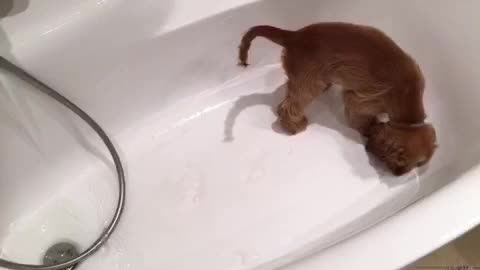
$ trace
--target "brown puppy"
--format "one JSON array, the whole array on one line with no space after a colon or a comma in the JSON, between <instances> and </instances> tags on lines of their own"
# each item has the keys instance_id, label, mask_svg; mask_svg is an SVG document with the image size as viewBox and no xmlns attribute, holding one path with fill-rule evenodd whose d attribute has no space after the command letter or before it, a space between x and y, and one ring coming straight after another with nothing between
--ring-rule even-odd
<instances>
[{"instance_id":1,"label":"brown puppy","mask_svg":"<svg viewBox=\"0 0 480 270\"><path fill-rule=\"evenodd\" d=\"M391 170L394 175L401 175L409 171L415 167L422 166L430 160L437 146L435 143L436 139L436 135L435 131L431 125L426 124L415 126L405 126L392 123L375 123L370 130L370 135L366 145L367 150L386 163L387 167Z\"/></svg>"},{"instance_id":2,"label":"brown puppy","mask_svg":"<svg viewBox=\"0 0 480 270\"><path fill-rule=\"evenodd\" d=\"M344 89L345 113L350 125L364 135L368 133L371 126L375 124L376 116L381 113L387 113L392 122L404 125L414 125L423 123L426 117L423 104L424 78L416 62L382 32L372 27L343 23L321 23L308 26L296 31L289 31L270 26L254 26L243 36L239 49L240 64L246 66L249 48L254 38L258 36L264 37L284 47L283 58L283 65L287 75L287 95L278 107L279 120L284 129L290 133L295 134L305 129L308 123L304 110L311 102L332 84L341 84ZM417 157L432 156L419 151ZM396 145L402 147L400 140ZM380 149L381 145L371 148ZM392 128L390 133L394 133L395 128ZM417 136L423 137L421 131ZM416 131L410 134L415 137Z\"/></svg>"}]
</instances>

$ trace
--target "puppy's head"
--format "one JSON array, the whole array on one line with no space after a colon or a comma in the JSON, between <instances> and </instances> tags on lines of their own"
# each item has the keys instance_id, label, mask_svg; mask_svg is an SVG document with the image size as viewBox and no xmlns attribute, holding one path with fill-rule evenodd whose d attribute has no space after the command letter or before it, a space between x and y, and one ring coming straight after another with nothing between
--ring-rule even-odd
<instances>
[{"instance_id":1,"label":"puppy's head","mask_svg":"<svg viewBox=\"0 0 480 270\"><path fill-rule=\"evenodd\" d=\"M399 126L388 123L376 123L371 128L366 146L366 150L371 153L383 162L385 162L386 166L391 170L393 174L398 176L406 173L414 168L426 164L431 158L436 148L436 134L434 129L430 124L426 124L419 126Z\"/></svg>"}]
</instances>

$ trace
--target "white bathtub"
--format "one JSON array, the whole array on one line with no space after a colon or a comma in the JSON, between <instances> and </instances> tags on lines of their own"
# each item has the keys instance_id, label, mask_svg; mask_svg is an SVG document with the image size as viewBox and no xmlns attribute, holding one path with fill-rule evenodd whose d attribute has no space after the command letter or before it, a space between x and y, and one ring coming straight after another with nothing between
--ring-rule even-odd
<instances>
[{"instance_id":1,"label":"white bathtub","mask_svg":"<svg viewBox=\"0 0 480 270\"><path fill-rule=\"evenodd\" d=\"M460 235L480 222L479 202L480 122L475 120L480 108L480 34L479 1L438 1L254 0L144 0L138 1L114 0L14 0L14 8L10 15L0 21L0 53L70 98L97 120L112 137L121 153L127 172L127 207L119 227L105 247L82 264L80 269L176 269L235 270L284 268L291 270L328 269L398 269ZM425 102L430 120L436 126L440 146L428 169L397 178L388 175L369 160L357 134L344 125L338 96L330 94L312 105L309 114L312 123L304 133L291 137L278 132L272 107L281 100L285 78L280 65L280 48L264 40L256 40L251 51L251 65L246 70L236 66L236 51L240 36L248 27L258 24L269 24L290 29L321 21L345 21L373 25L385 31L419 62L427 79ZM2 258L24 263L40 263L44 251L53 243L67 239L85 248L96 239L113 213L117 191L113 165L101 142L89 128L68 111L16 79L2 72L0 84L0 114L1 184L0 243Z\"/></svg>"}]
</instances>

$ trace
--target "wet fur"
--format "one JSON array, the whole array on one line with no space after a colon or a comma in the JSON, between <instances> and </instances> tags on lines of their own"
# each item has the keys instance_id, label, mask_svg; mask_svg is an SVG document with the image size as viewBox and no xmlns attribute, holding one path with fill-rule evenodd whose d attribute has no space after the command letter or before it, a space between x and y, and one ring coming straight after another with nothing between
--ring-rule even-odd
<instances>
[{"instance_id":1,"label":"wet fur","mask_svg":"<svg viewBox=\"0 0 480 270\"><path fill-rule=\"evenodd\" d=\"M437 146L435 143L436 139L436 133L432 126L428 124L417 127L405 126L400 126L390 123L376 123L371 128L371 134L367 142L366 147L367 151L373 154L381 160L385 162L386 166L391 170L394 175L401 175L408 172L415 167L424 165L430 160Z\"/></svg>"},{"instance_id":2,"label":"wet fur","mask_svg":"<svg viewBox=\"0 0 480 270\"><path fill-rule=\"evenodd\" d=\"M392 123L410 125L423 123L426 117L423 104L424 78L416 62L382 32L372 27L343 23L320 23L307 26L297 31L289 31L266 25L253 27L243 36L239 49L239 65L247 66L248 53L252 40L259 36L266 38L284 48L282 62L288 79L286 96L277 109L279 119L282 126L288 133L295 134L304 130L309 123L305 115L305 108L333 84L340 84L344 87L343 96L348 124L364 135L373 138L368 145L375 155L387 163L392 170L401 171L394 166L397 160L398 168L409 168L416 164L418 159L431 156L432 149L422 148L416 153L410 153L407 161L402 157L392 154L391 147L398 149L408 148L409 142L402 138L408 134L391 126L388 130L389 141L396 141L389 149L390 156L381 152L387 140L380 140L380 135L374 133L380 131L379 126L372 128L377 125L376 115L387 112ZM420 141L420 138L425 138L422 129L415 129L410 131L407 137L414 141ZM426 145L434 145L433 141Z\"/></svg>"}]
</instances>

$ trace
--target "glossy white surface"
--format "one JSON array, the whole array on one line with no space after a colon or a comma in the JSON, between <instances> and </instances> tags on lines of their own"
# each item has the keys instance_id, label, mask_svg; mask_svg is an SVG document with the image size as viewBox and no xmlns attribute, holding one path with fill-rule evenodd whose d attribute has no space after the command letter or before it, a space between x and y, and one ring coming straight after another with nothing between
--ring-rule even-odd
<instances>
[{"instance_id":1,"label":"glossy white surface","mask_svg":"<svg viewBox=\"0 0 480 270\"><path fill-rule=\"evenodd\" d=\"M309 260L288 266L292 269L317 269L334 266L340 269L397 269L478 224L480 214L467 206L478 202L473 193L480 185L474 181L480 151L477 140L480 124L469 119L478 114L480 55L476 52L480 42L477 27L480 22L476 13L480 5L474 0L439 4L434 1L363 1L269 0L259 2L240 0L177 1L73 0L30 1L25 9L3 19L0 24L0 48L2 53L69 97L99 121L114 139L126 164L128 185L127 208L119 228L105 248L83 265L84 269L272 269L316 252ZM272 109L282 98L284 77L279 63L280 48L263 40L256 41L251 52L251 65L247 70L236 67L236 48L242 33L252 25L264 23L294 29L315 21L349 21L377 26L386 32L418 60L427 78L426 103L430 118L437 129L440 147L427 171L412 173L399 179L389 176L371 164L356 133L345 126L337 95L331 94L313 104L310 113L312 123L305 133L290 138L278 131ZM2 151L0 203L5 206L0 215L0 235L3 258L37 264L48 244L63 239L72 239L84 248L99 234L113 209L116 195L115 176L109 156L92 132L73 115L12 77L2 73L0 99L0 142ZM450 213L458 213L454 222L438 223ZM398 211L434 191L431 195L402 211Z\"/></svg>"}]
</instances>

